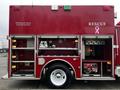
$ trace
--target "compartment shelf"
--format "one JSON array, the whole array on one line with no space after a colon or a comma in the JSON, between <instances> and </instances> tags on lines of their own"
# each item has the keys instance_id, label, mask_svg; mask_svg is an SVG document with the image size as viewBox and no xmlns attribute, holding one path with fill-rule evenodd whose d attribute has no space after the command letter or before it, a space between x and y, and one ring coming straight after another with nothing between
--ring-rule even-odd
<instances>
[{"instance_id":1,"label":"compartment shelf","mask_svg":"<svg viewBox=\"0 0 120 90\"><path fill-rule=\"evenodd\" d=\"M75 55L74 56L68 55L60 55L62 56L54 55L45 55L47 56L43 55L41 55L37 57L80 57Z\"/></svg>"},{"instance_id":2,"label":"compartment shelf","mask_svg":"<svg viewBox=\"0 0 120 90\"><path fill-rule=\"evenodd\" d=\"M108 62L108 60L82 60L82 62Z\"/></svg>"},{"instance_id":3,"label":"compartment shelf","mask_svg":"<svg viewBox=\"0 0 120 90\"><path fill-rule=\"evenodd\" d=\"M20 76L29 77L33 77L35 75L33 74L23 74L25 75L21 74L12 74L13 77L22 77Z\"/></svg>"},{"instance_id":4,"label":"compartment shelf","mask_svg":"<svg viewBox=\"0 0 120 90\"><path fill-rule=\"evenodd\" d=\"M78 50L78 48L39 48L39 50Z\"/></svg>"},{"instance_id":5,"label":"compartment shelf","mask_svg":"<svg viewBox=\"0 0 120 90\"><path fill-rule=\"evenodd\" d=\"M11 75L14 76L34 76L33 72L34 74L34 70L30 69L32 70L22 70L18 71Z\"/></svg>"},{"instance_id":6,"label":"compartment shelf","mask_svg":"<svg viewBox=\"0 0 120 90\"><path fill-rule=\"evenodd\" d=\"M14 63L34 63L34 61L30 60L31 61L26 61L20 60L22 61L11 61Z\"/></svg>"},{"instance_id":7,"label":"compartment shelf","mask_svg":"<svg viewBox=\"0 0 120 90\"><path fill-rule=\"evenodd\" d=\"M11 49L16 50L20 49L21 51L21 49L26 50L34 50L36 48L25 47L27 48L13 48Z\"/></svg>"}]
</instances>

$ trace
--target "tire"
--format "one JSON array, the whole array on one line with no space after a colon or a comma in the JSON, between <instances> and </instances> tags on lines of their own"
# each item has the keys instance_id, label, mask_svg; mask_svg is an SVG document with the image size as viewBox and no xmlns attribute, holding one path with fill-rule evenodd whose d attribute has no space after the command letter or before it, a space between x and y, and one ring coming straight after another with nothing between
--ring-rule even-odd
<instances>
[{"instance_id":1,"label":"tire","mask_svg":"<svg viewBox=\"0 0 120 90\"><path fill-rule=\"evenodd\" d=\"M56 64L51 66L50 66L47 71L46 74L46 76L48 87L53 88L68 88L71 84L73 77L69 69L67 69L69 68L64 65L60 64Z\"/></svg>"},{"instance_id":2,"label":"tire","mask_svg":"<svg viewBox=\"0 0 120 90\"><path fill-rule=\"evenodd\" d=\"M115 78L116 76L116 81L119 82L120 80L120 79L116 74Z\"/></svg>"}]
</instances>

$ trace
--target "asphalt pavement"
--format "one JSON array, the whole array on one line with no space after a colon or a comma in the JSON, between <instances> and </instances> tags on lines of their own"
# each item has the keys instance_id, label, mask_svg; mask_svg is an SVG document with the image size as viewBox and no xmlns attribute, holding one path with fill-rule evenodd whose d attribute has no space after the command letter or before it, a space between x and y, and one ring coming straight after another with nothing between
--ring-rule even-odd
<instances>
[{"instance_id":1,"label":"asphalt pavement","mask_svg":"<svg viewBox=\"0 0 120 90\"><path fill-rule=\"evenodd\" d=\"M46 82L43 82L39 80L6 80L0 79L0 90L32 90L49 89L45 83ZM84 81L74 81L70 88L67 89L71 89L75 90L73 89L88 90L111 90L109 89L114 90L120 90L120 81L86 81L88 82ZM0 53L0 78L7 73L7 55L6 53L2 53L1 55Z\"/></svg>"}]
</instances>

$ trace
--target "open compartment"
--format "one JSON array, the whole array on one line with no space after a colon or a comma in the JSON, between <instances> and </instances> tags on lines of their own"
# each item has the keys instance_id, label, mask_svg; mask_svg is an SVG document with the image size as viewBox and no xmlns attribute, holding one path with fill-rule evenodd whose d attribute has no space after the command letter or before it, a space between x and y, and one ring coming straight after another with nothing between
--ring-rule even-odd
<instances>
[{"instance_id":1,"label":"open compartment","mask_svg":"<svg viewBox=\"0 0 120 90\"><path fill-rule=\"evenodd\" d=\"M85 56L84 59L87 60L112 60L112 39L111 38L107 39L102 39L104 38L101 39L97 38L94 38L90 39L84 39L85 52Z\"/></svg>"},{"instance_id":2,"label":"open compartment","mask_svg":"<svg viewBox=\"0 0 120 90\"><path fill-rule=\"evenodd\" d=\"M20 49L16 50L12 50L12 61L34 61L34 50L29 50Z\"/></svg>"},{"instance_id":3,"label":"open compartment","mask_svg":"<svg viewBox=\"0 0 120 90\"><path fill-rule=\"evenodd\" d=\"M11 39L12 44L12 48L34 48L34 38L33 37L25 38L16 37L12 37L12 41Z\"/></svg>"},{"instance_id":4,"label":"open compartment","mask_svg":"<svg viewBox=\"0 0 120 90\"><path fill-rule=\"evenodd\" d=\"M12 73L11 71L12 76L33 76L34 74L34 63L27 62L24 62L20 63L12 63L11 67Z\"/></svg>"},{"instance_id":5,"label":"open compartment","mask_svg":"<svg viewBox=\"0 0 120 90\"><path fill-rule=\"evenodd\" d=\"M78 56L78 37L76 36L67 36L69 37L63 36L42 36L38 38L38 46L39 50L38 55L41 56L41 55L44 56L49 56L47 55L54 56Z\"/></svg>"},{"instance_id":6,"label":"open compartment","mask_svg":"<svg viewBox=\"0 0 120 90\"><path fill-rule=\"evenodd\" d=\"M112 76L112 66L111 61L106 61L108 62L103 62L102 66L103 74L102 72L103 76L104 76L108 77L106 76Z\"/></svg>"},{"instance_id":7,"label":"open compartment","mask_svg":"<svg viewBox=\"0 0 120 90\"><path fill-rule=\"evenodd\" d=\"M39 38L39 48L77 48L78 47L77 43L78 41L77 40L79 39L75 38Z\"/></svg>"},{"instance_id":8,"label":"open compartment","mask_svg":"<svg viewBox=\"0 0 120 90\"><path fill-rule=\"evenodd\" d=\"M113 52L112 47L113 43L112 45L113 41L112 43L112 36L86 36L82 38L82 66L83 68L82 73L85 74L85 70L92 71L89 69L95 70L95 66L94 68L95 65L97 70L98 68L98 73L86 73L86 75L91 76L93 75L90 74L94 74L93 76L97 76L96 75L103 77L110 76L111 78L112 74L112 67L113 69L112 64L113 59L112 56ZM87 64L89 67L87 67L86 69ZM90 66L92 68L89 68ZM96 66L95 64L96 62ZM85 63L86 65L84 65ZM99 75L98 74L99 72Z\"/></svg>"},{"instance_id":9,"label":"open compartment","mask_svg":"<svg viewBox=\"0 0 120 90\"><path fill-rule=\"evenodd\" d=\"M27 76L32 76L33 78L34 74L34 70L35 58L35 46L36 48L35 43L35 37L33 36L11 36L11 57L10 55L11 59L11 63L10 61L11 65L10 63L11 71L11 76L13 77L20 76L24 76L22 77Z\"/></svg>"}]
</instances>

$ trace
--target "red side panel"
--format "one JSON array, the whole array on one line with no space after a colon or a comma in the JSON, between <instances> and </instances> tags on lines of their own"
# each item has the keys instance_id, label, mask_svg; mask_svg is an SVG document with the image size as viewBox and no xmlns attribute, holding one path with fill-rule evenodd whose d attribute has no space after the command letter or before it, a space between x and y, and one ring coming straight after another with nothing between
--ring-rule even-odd
<instances>
[{"instance_id":1,"label":"red side panel","mask_svg":"<svg viewBox=\"0 0 120 90\"><path fill-rule=\"evenodd\" d=\"M52 61L59 60L63 61L63 62L66 61L64 62L68 62L69 65L73 67L73 69L75 72L75 76L76 78L80 78L81 77L81 73L79 72L81 72L79 68L80 64L80 57L45 57L44 58L46 62L46 64L44 65L39 65L38 62L38 58L40 58L39 56L37 59L36 66L36 76L37 78L41 77L41 73L42 75L41 71L44 67L45 66L50 62ZM44 57L41 57L41 59L42 58ZM77 60L72 60L75 59Z\"/></svg>"},{"instance_id":2,"label":"red side panel","mask_svg":"<svg viewBox=\"0 0 120 90\"><path fill-rule=\"evenodd\" d=\"M53 34L51 35L58 34L80 34L113 34L114 32L114 10L113 6L107 6L109 7L101 6L72 6L70 11L65 11L63 6L59 6L59 9L56 11L51 10L51 6L11 6L10 9L10 29L9 33L10 35L17 34L23 35L36 34ZM95 33L96 31L96 26L99 26L99 33Z\"/></svg>"},{"instance_id":3,"label":"red side panel","mask_svg":"<svg viewBox=\"0 0 120 90\"><path fill-rule=\"evenodd\" d=\"M117 37L116 38L118 39L115 39L119 42L115 44L118 44L119 46L119 48L116 49L116 57L115 55L116 59L115 63L116 65L114 66L119 65L120 65L120 26L119 29L117 26Z\"/></svg>"}]
</instances>

